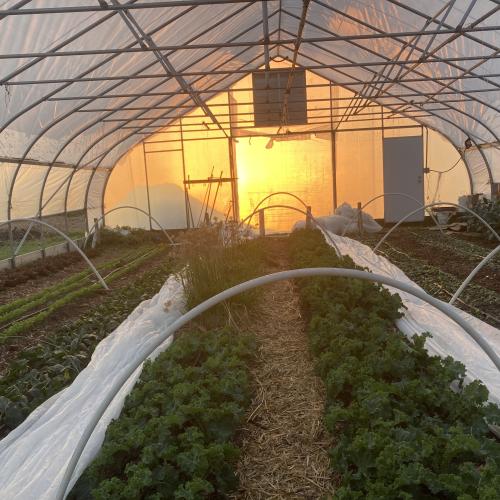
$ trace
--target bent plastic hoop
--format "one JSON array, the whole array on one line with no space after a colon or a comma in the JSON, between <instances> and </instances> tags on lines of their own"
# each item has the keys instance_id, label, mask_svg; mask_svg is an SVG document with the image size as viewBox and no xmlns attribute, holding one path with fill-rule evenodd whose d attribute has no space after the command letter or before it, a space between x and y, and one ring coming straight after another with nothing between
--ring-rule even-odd
<instances>
[{"instance_id":1,"label":"bent plastic hoop","mask_svg":"<svg viewBox=\"0 0 500 500\"><path fill-rule=\"evenodd\" d=\"M263 207L259 210L264 210L278 208L283 208L293 210L303 214L311 218L311 219L323 232L329 240L333 247L336 252L337 256L341 256L341 252L329 233L322 223L313 216L312 213L309 213L299 208L287 205L271 205ZM241 224L244 224L247 220L251 220L258 210L255 209L249 216L242 220Z\"/></svg>"},{"instance_id":2,"label":"bent plastic hoop","mask_svg":"<svg viewBox=\"0 0 500 500\"><path fill-rule=\"evenodd\" d=\"M439 229L442 234L444 234L443 230L441 226L435 217L431 210L425 209L424 207L417 199L405 193L396 192L387 193L381 194L372 198L361 207L361 211L374 201L380 198L388 196L400 196L415 201L421 208L426 210L429 215ZM344 236L348 226L347 225L341 235ZM350 223L354 222L354 218L352 218Z\"/></svg>"},{"instance_id":3,"label":"bent plastic hoop","mask_svg":"<svg viewBox=\"0 0 500 500\"><path fill-rule=\"evenodd\" d=\"M426 209L434 206L445 205L451 205L464 210L470 213L474 216L488 228L492 233L496 239L500 241L500 237L492 227L480 216L474 211L466 207L461 206L457 204L449 202L435 202L426 205L422 207L410 212L399 221L382 237L375 247L373 251L376 252L381 245L397 227L410 217L422 209Z\"/></svg>"},{"instance_id":4,"label":"bent plastic hoop","mask_svg":"<svg viewBox=\"0 0 500 500\"><path fill-rule=\"evenodd\" d=\"M165 235L171 245L175 243L171 237L163 227L154 217L144 210L137 207L131 206L119 206L121 207L116 207L105 212L102 216L97 219L96 223L94 223L91 229L87 235L85 239L83 247L85 248L87 244L89 237L95 232L97 223L98 225L100 221L103 220L106 215L120 209L133 209L138 211L144 214L149 217L152 221L156 223Z\"/></svg>"}]
</instances>

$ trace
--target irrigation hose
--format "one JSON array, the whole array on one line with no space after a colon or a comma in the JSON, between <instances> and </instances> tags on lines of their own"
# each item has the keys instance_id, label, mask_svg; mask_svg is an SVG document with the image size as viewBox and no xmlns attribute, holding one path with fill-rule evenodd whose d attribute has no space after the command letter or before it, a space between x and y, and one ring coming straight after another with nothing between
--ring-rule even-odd
<instances>
[{"instance_id":1,"label":"irrigation hose","mask_svg":"<svg viewBox=\"0 0 500 500\"><path fill-rule=\"evenodd\" d=\"M354 269L334 268L305 268L278 272L259 277L234 286L208 299L195 307L176 320L157 336L155 341L138 360L131 363L128 367L114 383L97 408L91 420L85 428L72 454L56 491L55 499L62 500L66 497L68 487L79 460L95 428L113 399L130 377L154 351L179 329L212 307L237 295L260 286L285 280L308 277L335 277L354 278L390 286L410 294L420 299L441 311L461 327L474 340L490 359L500 372L500 358L486 340L465 320L449 305L429 295L420 289L388 277Z\"/></svg>"}]
</instances>

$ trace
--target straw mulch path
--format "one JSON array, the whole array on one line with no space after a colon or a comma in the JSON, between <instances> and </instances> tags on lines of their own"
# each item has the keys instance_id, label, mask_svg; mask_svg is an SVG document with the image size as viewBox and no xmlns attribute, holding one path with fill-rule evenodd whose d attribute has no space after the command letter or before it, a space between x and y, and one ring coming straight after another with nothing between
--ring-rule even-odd
<instances>
[{"instance_id":1,"label":"straw mulch path","mask_svg":"<svg viewBox=\"0 0 500 500\"><path fill-rule=\"evenodd\" d=\"M239 499L307 499L332 498L335 480L332 476L328 454L331 442L323 423L325 394L321 380L315 376L299 305L299 298L291 282L281 282L263 288L261 300L252 315L252 330L256 334L259 345L258 359L252 371L255 385L255 397L247 415L247 420L242 433L241 456L237 471L240 481L240 489L232 498Z\"/></svg>"}]
</instances>

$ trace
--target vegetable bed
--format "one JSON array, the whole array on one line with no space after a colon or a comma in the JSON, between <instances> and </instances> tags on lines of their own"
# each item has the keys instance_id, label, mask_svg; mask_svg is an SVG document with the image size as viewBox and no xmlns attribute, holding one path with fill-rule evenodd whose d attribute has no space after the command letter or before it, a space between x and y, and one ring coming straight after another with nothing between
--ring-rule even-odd
<instances>
[{"instance_id":1,"label":"vegetable bed","mask_svg":"<svg viewBox=\"0 0 500 500\"><path fill-rule=\"evenodd\" d=\"M0 379L0 436L4 435L21 423L33 409L57 392L68 385L88 363L97 344L120 324L140 302L152 296L160 289L171 270L168 258L161 257L158 264L138 278L132 278L128 286L107 292L106 302L85 314L76 321L56 329L50 337L34 346L19 352L17 358L10 362L7 369Z\"/></svg>"},{"instance_id":2,"label":"vegetable bed","mask_svg":"<svg viewBox=\"0 0 500 500\"><path fill-rule=\"evenodd\" d=\"M326 411L327 427L338 440L331 453L333 467L343 478L336 498L398 499L403 498L497 499L500 488L500 445L489 432L488 423L500 423L499 407L487 403L488 391L479 381L464 385L465 367L450 358L429 357L424 347L426 335L416 336L410 341L393 327L393 322L400 314L400 300L381 287L370 283L342 278L328 279L315 278L300 280L300 292L309 321L310 346L316 360L316 369L325 382L327 393ZM355 267L350 257L338 258L318 231L301 231L290 235L291 256L296 267Z\"/></svg>"},{"instance_id":3,"label":"vegetable bed","mask_svg":"<svg viewBox=\"0 0 500 500\"><path fill-rule=\"evenodd\" d=\"M0 344L5 343L10 337L22 334L43 321L59 309L76 300L102 290L102 284L88 280L94 276L90 271L83 271L37 293L14 301L0 307ZM127 273L136 269L146 261L158 255L163 251L162 247L153 248L149 247L134 252L130 252L122 258L116 259L103 265L98 269L102 273L108 271L105 275L105 279L108 285Z\"/></svg>"},{"instance_id":4,"label":"vegetable bed","mask_svg":"<svg viewBox=\"0 0 500 500\"><path fill-rule=\"evenodd\" d=\"M173 498L179 499L222 498L238 484L233 470L240 451L231 441L241 423L250 399L250 389L247 365L255 349L252 338L229 329L208 332L188 331L182 334L167 351L163 353L153 362L146 365L137 384L127 398L121 416L108 427L103 446L98 456L74 488L70 499L150 499Z\"/></svg>"}]
</instances>

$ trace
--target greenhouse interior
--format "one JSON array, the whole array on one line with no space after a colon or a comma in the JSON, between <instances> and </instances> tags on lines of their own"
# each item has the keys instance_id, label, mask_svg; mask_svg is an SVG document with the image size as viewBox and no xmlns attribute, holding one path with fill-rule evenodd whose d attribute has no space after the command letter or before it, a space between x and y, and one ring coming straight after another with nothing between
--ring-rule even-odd
<instances>
[{"instance_id":1,"label":"greenhouse interior","mask_svg":"<svg viewBox=\"0 0 500 500\"><path fill-rule=\"evenodd\" d=\"M500 489L500 1L491 0L0 0L0 498L5 500L266 499L395 499L499 500Z\"/></svg>"}]
</instances>

